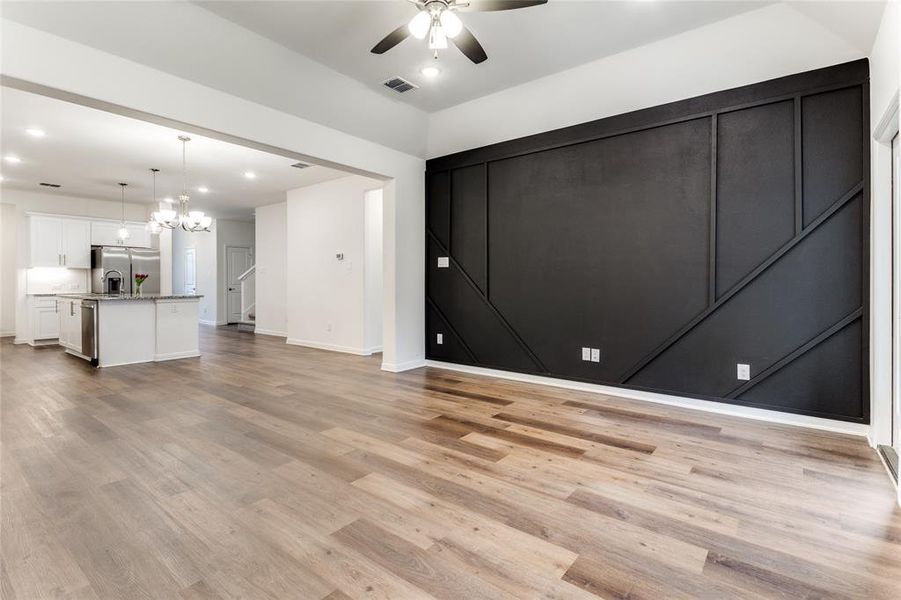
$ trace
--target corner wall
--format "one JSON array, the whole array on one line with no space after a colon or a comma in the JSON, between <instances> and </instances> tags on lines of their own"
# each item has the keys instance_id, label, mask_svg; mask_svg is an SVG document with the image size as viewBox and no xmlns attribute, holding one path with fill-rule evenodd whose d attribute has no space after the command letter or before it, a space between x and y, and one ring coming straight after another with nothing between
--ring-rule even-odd
<instances>
[{"instance_id":1,"label":"corner wall","mask_svg":"<svg viewBox=\"0 0 901 600\"><path fill-rule=\"evenodd\" d=\"M870 128L872 193L871 252L872 259L870 278L872 317L870 327L871 360L870 371L872 385L871 402L872 424L870 438L870 445L889 444L891 439L892 411L892 202L891 145L874 138L877 126L892 106L898 107L899 80L901 82L901 4L891 1L886 7L870 56Z\"/></svg>"},{"instance_id":2,"label":"corner wall","mask_svg":"<svg viewBox=\"0 0 901 600\"><path fill-rule=\"evenodd\" d=\"M256 268L256 314L255 333L285 337L287 333L287 277L286 266L287 244L287 201L277 204L260 207L255 210Z\"/></svg>"},{"instance_id":3,"label":"corner wall","mask_svg":"<svg viewBox=\"0 0 901 600\"><path fill-rule=\"evenodd\" d=\"M381 182L361 176L351 176L289 191L287 197L287 229L292 233L287 239L287 343L357 354L369 354L373 350L366 345L365 242L365 196L367 191L381 186Z\"/></svg>"}]
</instances>

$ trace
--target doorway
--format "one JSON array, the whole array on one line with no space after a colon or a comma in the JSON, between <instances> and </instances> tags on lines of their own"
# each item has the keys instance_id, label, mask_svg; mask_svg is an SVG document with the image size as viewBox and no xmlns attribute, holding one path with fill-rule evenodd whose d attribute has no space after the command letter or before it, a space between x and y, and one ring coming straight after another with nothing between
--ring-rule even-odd
<instances>
[{"instance_id":1,"label":"doorway","mask_svg":"<svg viewBox=\"0 0 901 600\"><path fill-rule=\"evenodd\" d=\"M184 294L196 294L196 249L193 247L189 247L185 249L184 258Z\"/></svg>"},{"instance_id":2,"label":"doorway","mask_svg":"<svg viewBox=\"0 0 901 600\"><path fill-rule=\"evenodd\" d=\"M226 250L227 272L226 302L228 323L238 323L242 321L241 283L240 278L253 264L253 258L251 249L246 247L227 246Z\"/></svg>"}]
</instances>

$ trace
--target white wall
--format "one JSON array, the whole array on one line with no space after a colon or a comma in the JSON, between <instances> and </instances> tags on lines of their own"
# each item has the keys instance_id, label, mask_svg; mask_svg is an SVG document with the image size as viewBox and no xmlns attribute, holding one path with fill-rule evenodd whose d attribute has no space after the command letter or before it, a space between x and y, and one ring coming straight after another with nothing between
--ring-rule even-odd
<instances>
[{"instance_id":1,"label":"white wall","mask_svg":"<svg viewBox=\"0 0 901 600\"><path fill-rule=\"evenodd\" d=\"M255 227L253 222L217 219L218 268L217 273L217 323L224 324L228 322L227 307L228 268L226 248L230 246L235 247L249 247L252 256L254 255L255 235Z\"/></svg>"},{"instance_id":2,"label":"white wall","mask_svg":"<svg viewBox=\"0 0 901 600\"><path fill-rule=\"evenodd\" d=\"M892 324L891 320L892 282L892 247L891 146L871 138L871 308L870 331L871 430L870 441L872 445L887 444L891 438L892 357ZM891 2L886 9L870 55L870 107L871 127L875 128L894 100L897 107L901 65L901 5Z\"/></svg>"},{"instance_id":3,"label":"white wall","mask_svg":"<svg viewBox=\"0 0 901 600\"><path fill-rule=\"evenodd\" d=\"M382 234L383 202L381 188L366 192L364 202L364 334L364 345L367 353L382 351L382 321L381 317L383 309L382 300L382 247L383 243Z\"/></svg>"},{"instance_id":4,"label":"white wall","mask_svg":"<svg viewBox=\"0 0 901 600\"><path fill-rule=\"evenodd\" d=\"M421 158L321 125L315 114L298 105L293 115L242 97L240 77L231 77L234 84L215 89L65 38L2 19L2 59L0 67L4 76L107 103L104 107L115 112L143 111L159 122L168 119L187 124L186 130L214 137L219 133L262 143L383 177L384 228L384 256L383 369L393 372L424 365L424 247L422 233L424 229L424 162ZM49 90L42 91L61 97L66 94Z\"/></svg>"},{"instance_id":5,"label":"white wall","mask_svg":"<svg viewBox=\"0 0 901 600\"><path fill-rule=\"evenodd\" d=\"M367 353L365 338L365 195L367 191L379 186L381 182L360 176L348 177L289 191L287 197L287 228L290 233L287 240L287 319L288 343L358 354ZM343 253L343 260L336 257Z\"/></svg>"},{"instance_id":6,"label":"white wall","mask_svg":"<svg viewBox=\"0 0 901 600\"><path fill-rule=\"evenodd\" d=\"M256 268L256 314L255 333L280 336L287 336L287 285L286 281L287 231L287 202L257 208L255 212Z\"/></svg>"},{"instance_id":7,"label":"white wall","mask_svg":"<svg viewBox=\"0 0 901 600\"><path fill-rule=\"evenodd\" d=\"M221 324L217 318L218 294L217 270L218 261L217 242L218 220L214 220L210 232L187 232L179 228L172 230L171 240L172 272L172 289L175 294L185 294L184 279L185 270L184 266L185 250L189 248L195 248L196 284L196 294L204 296L199 300L198 313L200 321L209 324Z\"/></svg>"},{"instance_id":8,"label":"white wall","mask_svg":"<svg viewBox=\"0 0 901 600\"><path fill-rule=\"evenodd\" d=\"M15 316L17 279L16 274L17 222L16 206L5 202L0 205L0 336L15 335Z\"/></svg>"},{"instance_id":9,"label":"white wall","mask_svg":"<svg viewBox=\"0 0 901 600\"><path fill-rule=\"evenodd\" d=\"M787 5L778 3L650 44L626 51L434 113L429 116L427 156L434 157L687 98L861 58L863 52Z\"/></svg>"}]
</instances>

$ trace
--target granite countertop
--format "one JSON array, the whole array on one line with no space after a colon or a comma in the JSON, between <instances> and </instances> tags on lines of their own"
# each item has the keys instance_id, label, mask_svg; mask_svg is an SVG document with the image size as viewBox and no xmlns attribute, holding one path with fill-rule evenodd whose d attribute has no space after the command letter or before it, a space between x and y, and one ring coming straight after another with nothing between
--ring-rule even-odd
<instances>
[{"instance_id":1,"label":"granite countertop","mask_svg":"<svg viewBox=\"0 0 901 600\"><path fill-rule=\"evenodd\" d=\"M203 297L202 295L186 294L170 294L166 295L162 294L145 293L140 295L128 295L124 294L120 295L99 294L89 293L75 293L73 294L59 294L58 298L67 298L83 300L114 301L142 301L159 300L182 299L188 300L193 299L199 299Z\"/></svg>"}]
</instances>

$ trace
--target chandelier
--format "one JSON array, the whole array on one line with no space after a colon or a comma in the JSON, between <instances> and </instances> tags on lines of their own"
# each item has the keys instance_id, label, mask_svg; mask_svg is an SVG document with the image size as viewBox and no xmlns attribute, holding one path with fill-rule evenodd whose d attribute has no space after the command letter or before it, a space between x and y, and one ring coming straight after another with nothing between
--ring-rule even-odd
<instances>
[{"instance_id":1,"label":"chandelier","mask_svg":"<svg viewBox=\"0 0 901 600\"><path fill-rule=\"evenodd\" d=\"M152 213L150 222L148 226L151 232L159 233L163 229L174 229L180 226L184 230L190 232L209 232L212 224L212 218L205 215L203 211L197 211L187 210L190 198L187 189L186 160L186 143L191 139L185 135L177 137L182 143L182 163L183 185L182 193L178 196L179 204L179 210L177 211L171 208L161 209ZM155 199L155 178L157 170L152 169L154 177L154 201Z\"/></svg>"}]
</instances>

